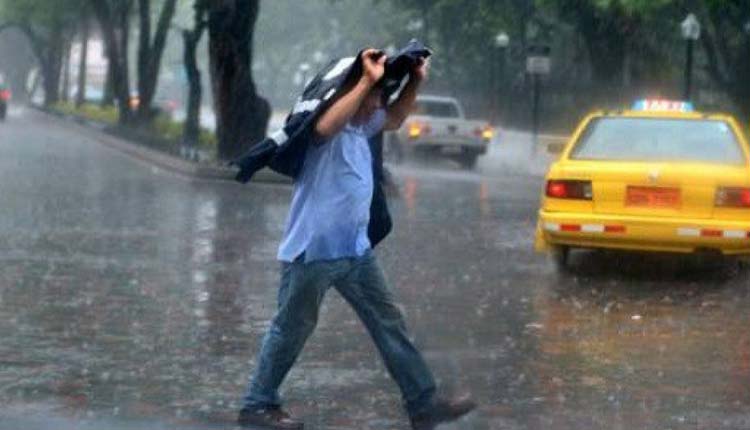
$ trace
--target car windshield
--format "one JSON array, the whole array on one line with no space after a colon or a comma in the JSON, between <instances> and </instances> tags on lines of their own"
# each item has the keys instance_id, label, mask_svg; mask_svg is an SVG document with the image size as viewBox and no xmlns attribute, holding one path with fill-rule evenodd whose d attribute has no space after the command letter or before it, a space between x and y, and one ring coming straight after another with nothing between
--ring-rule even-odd
<instances>
[{"instance_id":1,"label":"car windshield","mask_svg":"<svg viewBox=\"0 0 750 430\"><path fill-rule=\"evenodd\" d=\"M418 101L415 114L420 115L436 117L455 118L460 116L457 108L454 103L438 101Z\"/></svg>"},{"instance_id":2,"label":"car windshield","mask_svg":"<svg viewBox=\"0 0 750 430\"><path fill-rule=\"evenodd\" d=\"M724 121L712 120L657 119L651 118L599 118L590 123L570 156L571 159L584 160L687 162L694 162L724 164L744 164L746 160L735 134L730 126Z\"/></svg>"}]
</instances>

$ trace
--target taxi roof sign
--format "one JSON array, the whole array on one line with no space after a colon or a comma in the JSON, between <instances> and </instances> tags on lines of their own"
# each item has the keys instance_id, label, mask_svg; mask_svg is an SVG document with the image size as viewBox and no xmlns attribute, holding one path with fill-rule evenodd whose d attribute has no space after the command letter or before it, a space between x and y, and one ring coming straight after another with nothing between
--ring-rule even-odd
<instances>
[{"instance_id":1,"label":"taxi roof sign","mask_svg":"<svg viewBox=\"0 0 750 430\"><path fill-rule=\"evenodd\" d=\"M659 99L643 99L635 102L632 109L636 111L652 111L675 112L694 112L694 106L691 102Z\"/></svg>"}]
</instances>

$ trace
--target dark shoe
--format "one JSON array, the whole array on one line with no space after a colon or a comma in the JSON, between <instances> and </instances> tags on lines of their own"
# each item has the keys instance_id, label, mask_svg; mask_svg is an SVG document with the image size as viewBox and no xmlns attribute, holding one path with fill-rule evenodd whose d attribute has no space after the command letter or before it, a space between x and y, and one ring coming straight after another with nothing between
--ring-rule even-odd
<instances>
[{"instance_id":1,"label":"dark shoe","mask_svg":"<svg viewBox=\"0 0 750 430\"><path fill-rule=\"evenodd\" d=\"M244 409L240 411L238 419L238 424L242 427L250 429L267 430L303 430L304 424L300 421L292 419L289 414L278 408L266 408L253 410L249 409Z\"/></svg>"},{"instance_id":2,"label":"dark shoe","mask_svg":"<svg viewBox=\"0 0 750 430\"><path fill-rule=\"evenodd\" d=\"M469 396L460 397L453 399L436 398L433 402L429 409L417 415L411 417L412 430L433 430L436 426L440 424L454 421L467 414L477 407L476 403L471 400Z\"/></svg>"}]
</instances>

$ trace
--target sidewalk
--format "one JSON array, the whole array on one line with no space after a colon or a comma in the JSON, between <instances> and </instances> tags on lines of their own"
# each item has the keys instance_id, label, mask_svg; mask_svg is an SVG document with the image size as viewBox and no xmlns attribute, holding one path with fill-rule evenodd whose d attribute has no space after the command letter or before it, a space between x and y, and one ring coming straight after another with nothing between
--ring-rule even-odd
<instances>
[{"instance_id":1,"label":"sidewalk","mask_svg":"<svg viewBox=\"0 0 750 430\"><path fill-rule=\"evenodd\" d=\"M150 163L166 170L197 179L212 180L233 181L238 169L231 167L227 167L216 164L193 162L168 153L147 147L142 144L116 136L111 132L107 130L108 125L79 117L60 113L32 105L31 107L39 113L46 116L51 120L81 133L106 146L117 150L139 160ZM259 183L291 184L291 179L268 169L263 169L254 176L251 182Z\"/></svg>"}]
</instances>

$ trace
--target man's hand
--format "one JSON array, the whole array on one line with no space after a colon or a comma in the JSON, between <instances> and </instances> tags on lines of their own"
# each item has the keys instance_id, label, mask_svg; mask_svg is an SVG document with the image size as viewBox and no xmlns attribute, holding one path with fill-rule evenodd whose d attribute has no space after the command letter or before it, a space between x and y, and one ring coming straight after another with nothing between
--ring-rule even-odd
<instances>
[{"instance_id":1,"label":"man's hand","mask_svg":"<svg viewBox=\"0 0 750 430\"><path fill-rule=\"evenodd\" d=\"M387 108L386 113L386 122L384 128L386 130L395 130L400 128L406 118L412 111L415 105L417 93L421 85L427 78L428 74L429 62L424 59L419 59L410 72L410 77L408 82L401 91L398 99Z\"/></svg>"},{"instance_id":2,"label":"man's hand","mask_svg":"<svg viewBox=\"0 0 750 430\"><path fill-rule=\"evenodd\" d=\"M375 49L367 49L362 53L363 67L363 72L362 79L366 81L368 84L373 85L381 79L385 72L386 55L382 51Z\"/></svg>"},{"instance_id":3,"label":"man's hand","mask_svg":"<svg viewBox=\"0 0 750 430\"><path fill-rule=\"evenodd\" d=\"M355 114L373 87L384 75L386 56L382 51L374 49L367 49L362 54L363 73L360 80L341 97L332 104L318 119L316 123L315 130L318 136L324 139L330 138L340 132Z\"/></svg>"},{"instance_id":4,"label":"man's hand","mask_svg":"<svg viewBox=\"0 0 750 430\"><path fill-rule=\"evenodd\" d=\"M418 81L424 81L428 78L429 65L429 61L423 58L420 58L415 66L411 72L411 76Z\"/></svg>"}]
</instances>

